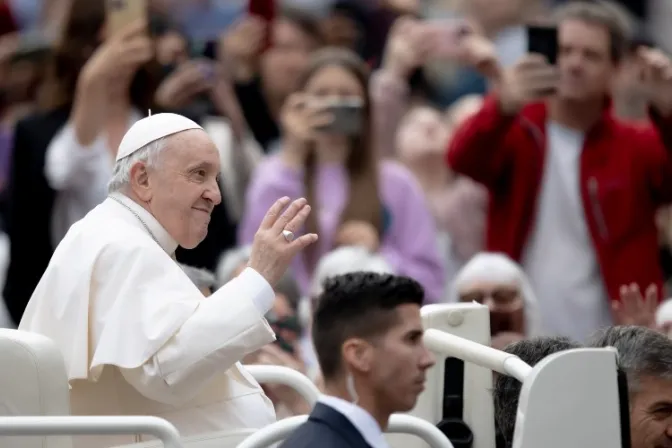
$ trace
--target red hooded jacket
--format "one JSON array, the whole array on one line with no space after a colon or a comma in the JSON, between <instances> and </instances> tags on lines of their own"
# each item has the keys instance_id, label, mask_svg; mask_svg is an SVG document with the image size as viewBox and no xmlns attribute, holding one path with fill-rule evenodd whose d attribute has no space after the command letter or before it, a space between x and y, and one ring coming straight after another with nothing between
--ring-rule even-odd
<instances>
[{"instance_id":1,"label":"red hooded jacket","mask_svg":"<svg viewBox=\"0 0 672 448\"><path fill-rule=\"evenodd\" d=\"M580 188L587 224L608 293L613 300L618 300L620 286L634 282L643 290L653 283L662 289L663 278L659 263L658 236L654 215L659 206L672 200L672 116L664 119L652 111L650 124L627 123L614 118L609 107L599 121L586 135L580 162ZM487 250L506 253L515 260L520 260L536 215L537 201L541 186L546 150L546 133L547 108L544 103L529 104L515 117L504 116L500 111L497 97L493 95L486 98L481 110L459 128L454 135L446 156L450 168L486 186L490 194L486 244Z\"/></svg>"}]
</instances>

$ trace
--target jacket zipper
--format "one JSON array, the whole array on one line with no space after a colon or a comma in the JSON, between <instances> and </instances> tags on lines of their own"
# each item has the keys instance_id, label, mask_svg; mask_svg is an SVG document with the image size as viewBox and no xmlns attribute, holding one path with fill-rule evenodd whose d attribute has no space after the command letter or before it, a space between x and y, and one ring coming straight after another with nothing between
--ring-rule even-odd
<instances>
[{"instance_id":1,"label":"jacket zipper","mask_svg":"<svg viewBox=\"0 0 672 448\"><path fill-rule=\"evenodd\" d=\"M596 223L597 223L598 231L601 237L606 240L608 237L608 231L605 220L604 215L601 208L598 196L598 183L595 177L589 177L588 187L592 210Z\"/></svg>"}]
</instances>

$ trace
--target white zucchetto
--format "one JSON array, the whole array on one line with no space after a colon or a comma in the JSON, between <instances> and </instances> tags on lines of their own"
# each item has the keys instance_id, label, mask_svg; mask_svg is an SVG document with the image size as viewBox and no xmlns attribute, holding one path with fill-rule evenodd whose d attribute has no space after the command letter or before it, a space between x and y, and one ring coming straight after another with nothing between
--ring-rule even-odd
<instances>
[{"instance_id":1,"label":"white zucchetto","mask_svg":"<svg viewBox=\"0 0 672 448\"><path fill-rule=\"evenodd\" d=\"M161 114L151 115L136 122L127 132L124 136L119 146L116 158L117 162L127 157L152 142L171 135L188 130L195 129L204 129L195 122L181 115L170 113L159 113Z\"/></svg>"}]
</instances>

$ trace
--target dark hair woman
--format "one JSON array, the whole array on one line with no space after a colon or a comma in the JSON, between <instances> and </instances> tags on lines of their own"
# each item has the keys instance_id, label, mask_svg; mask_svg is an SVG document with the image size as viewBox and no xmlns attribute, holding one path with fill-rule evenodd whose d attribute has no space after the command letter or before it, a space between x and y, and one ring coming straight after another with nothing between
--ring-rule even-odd
<instances>
[{"instance_id":1,"label":"dark hair woman","mask_svg":"<svg viewBox=\"0 0 672 448\"><path fill-rule=\"evenodd\" d=\"M338 246L363 246L372 252L378 252L401 274L416 278L426 288L429 301L439 301L443 296L444 276L443 266L436 244L436 229L419 185L407 170L394 162L380 158L372 137L373 120L368 91L369 76L365 63L351 51L328 48L316 53L302 80L301 89L287 100L282 114L283 140L280 152L270 157L259 166L248 189L246 212L239 230L239 242L250 242L267 206L281 196L306 197L313 208L305 231L319 233L320 241L295 263L295 273L303 293L307 293L314 268L322 255Z\"/></svg>"}]
</instances>

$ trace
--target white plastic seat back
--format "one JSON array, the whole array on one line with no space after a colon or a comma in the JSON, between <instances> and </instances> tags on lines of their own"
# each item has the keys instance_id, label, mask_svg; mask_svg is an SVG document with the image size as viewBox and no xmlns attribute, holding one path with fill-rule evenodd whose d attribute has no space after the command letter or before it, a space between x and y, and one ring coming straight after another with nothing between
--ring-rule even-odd
<instances>
[{"instance_id":1,"label":"white plastic seat back","mask_svg":"<svg viewBox=\"0 0 672 448\"><path fill-rule=\"evenodd\" d=\"M627 391L621 397L618 380L617 353L613 348L601 349L578 349L566 351L549 356L537 364L525 380L521 391L514 435L513 448L591 448L602 447L619 448L630 445L622 443L621 421L629 426L629 412L627 408Z\"/></svg>"},{"instance_id":2,"label":"white plastic seat back","mask_svg":"<svg viewBox=\"0 0 672 448\"><path fill-rule=\"evenodd\" d=\"M465 362L464 367L462 418L474 434L473 448L493 448L495 444L494 411L491 392L492 386L492 373L489 369ZM490 325L488 308L482 305L471 303L456 303L452 304L438 304L424 306L421 310L425 329L436 329L485 345L490 346ZM415 407L409 414L423 419L435 425L442 420L443 410L445 363L446 356L434 352L436 357L436 365L427 372L426 390L420 395ZM424 448L428 446L416 438L395 434L387 437L392 448Z\"/></svg>"},{"instance_id":3,"label":"white plastic seat back","mask_svg":"<svg viewBox=\"0 0 672 448\"><path fill-rule=\"evenodd\" d=\"M61 352L54 342L42 335L10 329L0 329L0 416L60 416L69 415L69 390L67 373ZM0 436L0 447L5 448L72 448L71 437L6 437Z\"/></svg>"},{"instance_id":4,"label":"white plastic seat back","mask_svg":"<svg viewBox=\"0 0 672 448\"><path fill-rule=\"evenodd\" d=\"M307 376L293 369L287 367L281 366L253 365L245 365L244 367L259 384L277 384L287 386L296 391L311 407L315 405L321 393L314 382L310 380Z\"/></svg>"},{"instance_id":5,"label":"white plastic seat back","mask_svg":"<svg viewBox=\"0 0 672 448\"><path fill-rule=\"evenodd\" d=\"M237 430L207 433L194 436L181 438L183 448L236 448L242 442L258 430L253 429L241 429ZM156 440L147 442L117 447L115 448L164 448L163 442L159 440Z\"/></svg>"},{"instance_id":6,"label":"white plastic seat back","mask_svg":"<svg viewBox=\"0 0 672 448\"><path fill-rule=\"evenodd\" d=\"M422 419L408 415L401 414L391 415L386 433L404 433L411 434L422 439L432 448L454 448L449 440L432 424ZM308 415L302 415L283 419L256 432L237 446L237 448L267 448L283 440L308 419Z\"/></svg>"}]
</instances>

